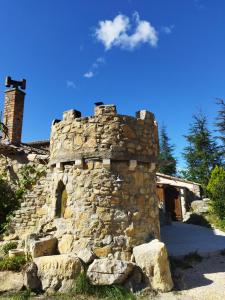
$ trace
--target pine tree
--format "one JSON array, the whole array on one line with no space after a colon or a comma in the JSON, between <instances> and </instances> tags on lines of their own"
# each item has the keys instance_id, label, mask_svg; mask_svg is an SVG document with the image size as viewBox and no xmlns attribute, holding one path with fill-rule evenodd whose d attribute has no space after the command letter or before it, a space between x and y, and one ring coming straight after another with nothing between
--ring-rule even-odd
<instances>
[{"instance_id":1,"label":"pine tree","mask_svg":"<svg viewBox=\"0 0 225 300\"><path fill-rule=\"evenodd\" d=\"M217 165L220 165L221 161L220 153L217 144L214 140L207 126L207 120L205 116L201 113L193 116L193 124L191 124L189 130L189 134L185 136L188 145L189 146L185 147L183 155L186 162L187 168L183 173L184 177L190 180L195 181L201 184L205 188L208 183L212 169Z\"/></svg>"},{"instance_id":2,"label":"pine tree","mask_svg":"<svg viewBox=\"0 0 225 300\"><path fill-rule=\"evenodd\" d=\"M218 111L218 114L216 120L216 124L217 130L215 130L221 134L218 137L221 141L222 142L221 147L221 155L222 153L224 159L225 155L225 103L223 99L217 99L217 102L216 102L220 107Z\"/></svg>"},{"instance_id":3,"label":"pine tree","mask_svg":"<svg viewBox=\"0 0 225 300\"><path fill-rule=\"evenodd\" d=\"M158 167L159 172L164 174L171 175L171 176L176 175L176 160L173 156L174 147L175 146L170 144L170 140L167 134L165 125L164 124L161 128L160 133L160 139L159 137L160 143L160 150L158 162L159 164L159 169Z\"/></svg>"}]
</instances>

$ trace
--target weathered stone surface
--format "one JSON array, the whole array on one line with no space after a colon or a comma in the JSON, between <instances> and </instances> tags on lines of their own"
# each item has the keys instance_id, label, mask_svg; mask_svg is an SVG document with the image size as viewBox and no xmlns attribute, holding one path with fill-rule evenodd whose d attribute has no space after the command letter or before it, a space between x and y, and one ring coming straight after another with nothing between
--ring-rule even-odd
<instances>
[{"instance_id":1,"label":"weathered stone surface","mask_svg":"<svg viewBox=\"0 0 225 300\"><path fill-rule=\"evenodd\" d=\"M24 285L27 289L35 292L39 292L42 291L42 285L40 280L37 275L38 271L37 265L33 262L30 262L30 263L26 265L23 271L23 275Z\"/></svg>"},{"instance_id":2,"label":"weathered stone surface","mask_svg":"<svg viewBox=\"0 0 225 300\"><path fill-rule=\"evenodd\" d=\"M23 249L12 249L13 250L9 250L8 254L10 258L11 257L21 256L25 255L25 253Z\"/></svg>"},{"instance_id":3,"label":"weathered stone surface","mask_svg":"<svg viewBox=\"0 0 225 300\"><path fill-rule=\"evenodd\" d=\"M0 292L19 291L22 289L23 285L23 277L22 273L17 272L5 271L4 272L0 272Z\"/></svg>"},{"instance_id":4,"label":"weathered stone surface","mask_svg":"<svg viewBox=\"0 0 225 300\"><path fill-rule=\"evenodd\" d=\"M156 290L159 290L164 292L169 291L173 288L173 284L171 276L167 252L165 244L156 239L148 243L137 246L133 248L133 252L136 264L142 269L144 273L147 277L152 288Z\"/></svg>"},{"instance_id":5,"label":"weathered stone surface","mask_svg":"<svg viewBox=\"0 0 225 300\"><path fill-rule=\"evenodd\" d=\"M49 237L51 238L45 238L38 240L30 240L30 242L28 242L27 248L33 258L35 258L43 256L53 255L57 253L57 244L58 242L56 238L55 238Z\"/></svg>"},{"instance_id":6,"label":"weathered stone surface","mask_svg":"<svg viewBox=\"0 0 225 300\"><path fill-rule=\"evenodd\" d=\"M73 243L74 239L73 235L69 234L65 234L65 236L64 234L58 244L58 249L60 254L62 254L71 253L73 250Z\"/></svg>"},{"instance_id":7,"label":"weathered stone surface","mask_svg":"<svg viewBox=\"0 0 225 300\"><path fill-rule=\"evenodd\" d=\"M77 253L77 255L81 260L87 264L91 263L96 258L95 254L89 249L86 248L82 249Z\"/></svg>"},{"instance_id":8,"label":"weathered stone surface","mask_svg":"<svg viewBox=\"0 0 225 300\"><path fill-rule=\"evenodd\" d=\"M42 285L42 289L45 291L49 290L52 291L59 291L63 292L71 288L74 279L83 269L81 262L76 255L68 254L64 254L60 255L46 256L35 258L33 262L37 265L38 271L38 276L40 279Z\"/></svg>"},{"instance_id":9,"label":"weathered stone surface","mask_svg":"<svg viewBox=\"0 0 225 300\"><path fill-rule=\"evenodd\" d=\"M207 213L209 208L208 201L198 200L196 200L191 203L191 207L194 213L199 214L199 215L205 213Z\"/></svg>"},{"instance_id":10,"label":"weathered stone surface","mask_svg":"<svg viewBox=\"0 0 225 300\"><path fill-rule=\"evenodd\" d=\"M126 262L124 261L106 258L102 258L104 259L95 259L93 263L89 266L87 273L87 275L93 285L110 285L114 284L123 283L127 278L132 271L134 267L134 264L130 262Z\"/></svg>"}]
</instances>

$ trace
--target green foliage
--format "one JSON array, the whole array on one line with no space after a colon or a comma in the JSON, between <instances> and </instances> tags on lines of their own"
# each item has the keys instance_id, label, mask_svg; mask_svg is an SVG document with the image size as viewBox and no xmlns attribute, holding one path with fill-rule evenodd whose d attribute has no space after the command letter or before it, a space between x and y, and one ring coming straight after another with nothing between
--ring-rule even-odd
<instances>
[{"instance_id":1,"label":"green foliage","mask_svg":"<svg viewBox=\"0 0 225 300\"><path fill-rule=\"evenodd\" d=\"M222 167L216 166L212 172L211 175L209 182L207 186L207 191L209 195L212 202L211 201L212 209L213 213L222 221L223 221L225 225L225 169Z\"/></svg>"},{"instance_id":2,"label":"green foliage","mask_svg":"<svg viewBox=\"0 0 225 300\"><path fill-rule=\"evenodd\" d=\"M170 140L168 136L166 131L166 127L164 125L161 127L160 134L160 139L159 137L160 143L160 151L158 160L159 166L159 167L158 171L161 173L173 176L174 175L176 175L176 160L173 156L174 146L170 144Z\"/></svg>"},{"instance_id":3,"label":"green foliage","mask_svg":"<svg viewBox=\"0 0 225 300\"><path fill-rule=\"evenodd\" d=\"M223 99L217 99L217 104L220 106L216 120L217 131L220 133L219 139L222 141L222 151L223 157L225 154L225 103Z\"/></svg>"},{"instance_id":4,"label":"green foliage","mask_svg":"<svg viewBox=\"0 0 225 300\"><path fill-rule=\"evenodd\" d=\"M0 263L0 271L14 271L18 272L21 271L22 267L26 264L27 260L25 256L22 256L10 257L7 256L1 260Z\"/></svg>"},{"instance_id":5,"label":"green foliage","mask_svg":"<svg viewBox=\"0 0 225 300\"><path fill-rule=\"evenodd\" d=\"M185 136L185 137L189 146L185 147L183 155L187 166L186 170L181 173L186 179L200 183L205 190L208 183L211 171L216 165L220 165L221 161L221 158L218 146L213 139L210 132L207 127L207 120L205 116L201 114L193 116L194 121L191 125L189 129L189 134Z\"/></svg>"},{"instance_id":6,"label":"green foliage","mask_svg":"<svg viewBox=\"0 0 225 300\"><path fill-rule=\"evenodd\" d=\"M94 296L98 299L104 298L110 300L135 300L136 298L133 294L122 287L118 285L106 286L96 286L92 285L87 277L85 272L84 272L77 276L74 285L74 287L71 292L79 295Z\"/></svg>"},{"instance_id":7,"label":"green foliage","mask_svg":"<svg viewBox=\"0 0 225 300\"><path fill-rule=\"evenodd\" d=\"M24 300L31 299L30 296L31 296L31 292L28 290L23 290L18 292L14 292L4 293L1 297L0 295L0 299L5 300Z\"/></svg>"},{"instance_id":8,"label":"green foliage","mask_svg":"<svg viewBox=\"0 0 225 300\"><path fill-rule=\"evenodd\" d=\"M1 249L5 255L8 254L9 250L16 249L17 247L17 243L15 242L9 242L5 244L1 247Z\"/></svg>"},{"instance_id":9,"label":"green foliage","mask_svg":"<svg viewBox=\"0 0 225 300\"><path fill-rule=\"evenodd\" d=\"M26 191L26 190L30 190L34 184L38 181L39 178L45 174L45 170L41 169L39 170L33 165L25 165L19 169L19 175L18 188L16 192L18 198L21 199Z\"/></svg>"},{"instance_id":10,"label":"green foliage","mask_svg":"<svg viewBox=\"0 0 225 300\"><path fill-rule=\"evenodd\" d=\"M4 178L0 176L0 232L1 232L4 230L7 223L9 219L9 217L19 206L19 201L15 192L10 186Z\"/></svg>"}]
</instances>

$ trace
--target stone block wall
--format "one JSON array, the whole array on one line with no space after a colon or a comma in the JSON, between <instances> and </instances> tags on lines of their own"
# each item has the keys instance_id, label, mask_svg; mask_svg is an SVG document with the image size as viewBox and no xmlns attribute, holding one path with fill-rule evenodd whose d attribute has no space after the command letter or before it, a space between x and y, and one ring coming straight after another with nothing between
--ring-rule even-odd
<instances>
[{"instance_id":1,"label":"stone block wall","mask_svg":"<svg viewBox=\"0 0 225 300\"><path fill-rule=\"evenodd\" d=\"M46 200L49 194L48 189L48 184L47 184L49 177L48 173L43 172L43 176L39 178L29 191L28 189L20 201L20 206L18 210L16 210L14 215L11 219L8 230L8 234L22 238L27 234L33 232L39 221L47 212L45 209ZM19 182L21 179L20 172L21 168L28 165L33 166L36 170L47 171L48 155L42 154L32 153L32 150L27 153L25 152L23 147L18 147L2 145L0 151L0 176L1 176L10 183L11 187L17 191Z\"/></svg>"},{"instance_id":2,"label":"stone block wall","mask_svg":"<svg viewBox=\"0 0 225 300\"><path fill-rule=\"evenodd\" d=\"M59 253L66 253L72 251L78 251L85 247L91 248L97 256L104 257L111 253L117 258L130 259L133 247L155 238L159 238L159 222L156 189L155 167L158 149L157 125L151 112L141 111L134 117L118 115L114 105L97 106L93 117L77 118L76 112L72 110L64 113L63 120L53 125L50 144L50 166L52 174L52 180L50 184L50 191L51 197L48 209L48 220L52 222L52 227L57 228L56 233L59 243ZM63 215L57 216L58 204L65 190L67 196L64 202Z\"/></svg>"}]
</instances>

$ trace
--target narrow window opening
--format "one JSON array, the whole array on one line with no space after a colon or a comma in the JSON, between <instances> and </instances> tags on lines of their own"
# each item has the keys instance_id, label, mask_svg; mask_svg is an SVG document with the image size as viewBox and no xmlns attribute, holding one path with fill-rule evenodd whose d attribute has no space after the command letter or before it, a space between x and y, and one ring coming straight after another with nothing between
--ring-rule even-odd
<instances>
[{"instance_id":1,"label":"narrow window opening","mask_svg":"<svg viewBox=\"0 0 225 300\"><path fill-rule=\"evenodd\" d=\"M56 203L55 216L59 218L65 217L64 216L67 204L67 197L68 199L66 188L64 184L60 181L58 185L58 187L56 191Z\"/></svg>"}]
</instances>

